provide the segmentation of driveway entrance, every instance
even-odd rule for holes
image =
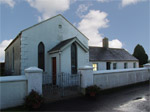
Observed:
[[[80,74],[73,74],[65,73],[61,73],[56,76],[57,82],[54,83],[54,79],[53,81],[54,76],[52,76],[54,75],[50,76],[46,74],[43,74],[43,96],[44,96],[46,100],[54,100],[59,99],[63,97],[67,97],[79,94],[80,92]]]

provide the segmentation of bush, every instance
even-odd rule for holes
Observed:
[[[86,89],[86,95],[91,96],[96,96],[100,91],[101,90],[100,87],[99,87],[95,85],[91,86],[88,86]]]
[[[25,108],[27,108],[31,110],[35,110],[40,108],[43,102],[43,98],[41,94],[40,96],[36,91],[32,90],[29,95],[24,98],[24,102],[25,100],[24,104]]]

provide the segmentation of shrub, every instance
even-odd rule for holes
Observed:
[[[101,90],[100,87],[99,87],[95,85],[91,86],[89,86],[85,89],[86,91],[86,95],[92,96],[96,96],[100,91]]]
[[[36,91],[32,90],[29,95],[24,98],[24,102],[25,100],[24,104],[25,108],[27,108],[31,110],[35,110],[40,108],[43,102],[43,98],[41,94],[40,96]]]

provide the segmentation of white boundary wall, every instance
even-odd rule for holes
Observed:
[[[93,72],[93,84],[98,86],[102,88],[103,89],[107,89],[117,87],[123,86],[131,84],[134,84],[139,82],[143,82],[149,80],[150,76],[150,72],[148,68],[136,68],[134,69],[130,69],[114,70],[109,70],[101,71]]]
[[[0,109],[4,109],[6,108],[18,106],[23,104],[25,96],[33,90],[37,91],[38,93],[42,94],[42,70],[35,67],[31,67],[25,70],[25,75],[19,76],[8,76],[0,77]]]
[[[113,88],[117,87],[124,86],[131,84],[133,84],[150,80],[150,64],[146,64],[144,68],[134,68],[126,69],[110,70],[104,70],[93,72],[92,67],[90,66],[85,66],[80,68],[79,71],[81,75],[81,88],[84,89],[89,86],[93,85],[97,85],[98,86],[102,89],[106,89]]]
[[[0,109],[2,109],[15,106],[17,105],[21,105],[23,103],[23,99],[27,94],[27,80],[25,76],[7,76],[5,77],[1,77],[0,82]]]

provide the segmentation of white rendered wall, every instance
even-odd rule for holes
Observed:
[[[84,67],[80,67],[79,70],[79,71],[81,75],[81,88],[85,88],[89,86],[92,86],[93,84],[93,70],[91,69],[94,69],[90,66],[82,66]],[[85,91],[84,90],[84,92],[85,92]]]
[[[84,44],[88,47],[88,39],[87,39],[80,33],[71,25],[67,22],[66,22],[62,16],[58,16],[56,17],[51,19],[33,27],[22,32],[21,45],[21,74],[24,74],[24,69],[29,67],[30,66],[38,66],[38,55],[37,57],[38,51],[38,44],[41,42],[43,42],[45,46],[45,73],[46,71],[49,75],[51,71],[48,69],[52,68],[50,67],[51,63],[49,63],[51,59],[49,58],[49,54],[46,52],[48,51],[58,44],[60,42],[63,40],[77,36],[76,37]],[[59,27],[60,23],[62,26],[62,28],[60,30]]]
[[[89,64],[89,53],[87,51],[87,53],[79,46],[77,46],[77,56],[78,56],[77,60],[78,60],[77,64],[78,70],[81,66],[82,67]]]
[[[123,86],[131,84],[134,84],[139,82],[148,81],[150,78],[150,74],[147,68],[136,68],[134,69],[128,69],[112,70],[106,70],[94,72],[93,71],[94,75],[94,85],[96,85],[102,88],[102,89],[106,89],[111,88]]]
[[[5,108],[12,107],[18,105],[22,105],[23,101],[24,101],[23,99],[27,94],[27,80],[25,76],[8,76],[4,77],[1,77],[0,82],[0,109]]]
[[[23,104],[25,96],[27,95],[33,90],[39,93],[40,94],[42,94],[42,70],[36,67],[31,67],[25,70],[25,75],[19,76],[8,76],[0,77],[0,109],[4,109],[6,108],[18,106]]]
[[[71,46],[70,46],[65,49],[64,50],[61,54],[61,72],[67,73],[71,73]]]
[[[84,35],[83,35],[71,25],[67,22],[64,18],[60,17],[61,20],[60,23],[62,26],[62,31],[60,32],[64,32],[62,34],[63,41],[64,40],[74,37],[78,37],[78,38],[88,49],[88,40],[85,36],[84,38]]]

